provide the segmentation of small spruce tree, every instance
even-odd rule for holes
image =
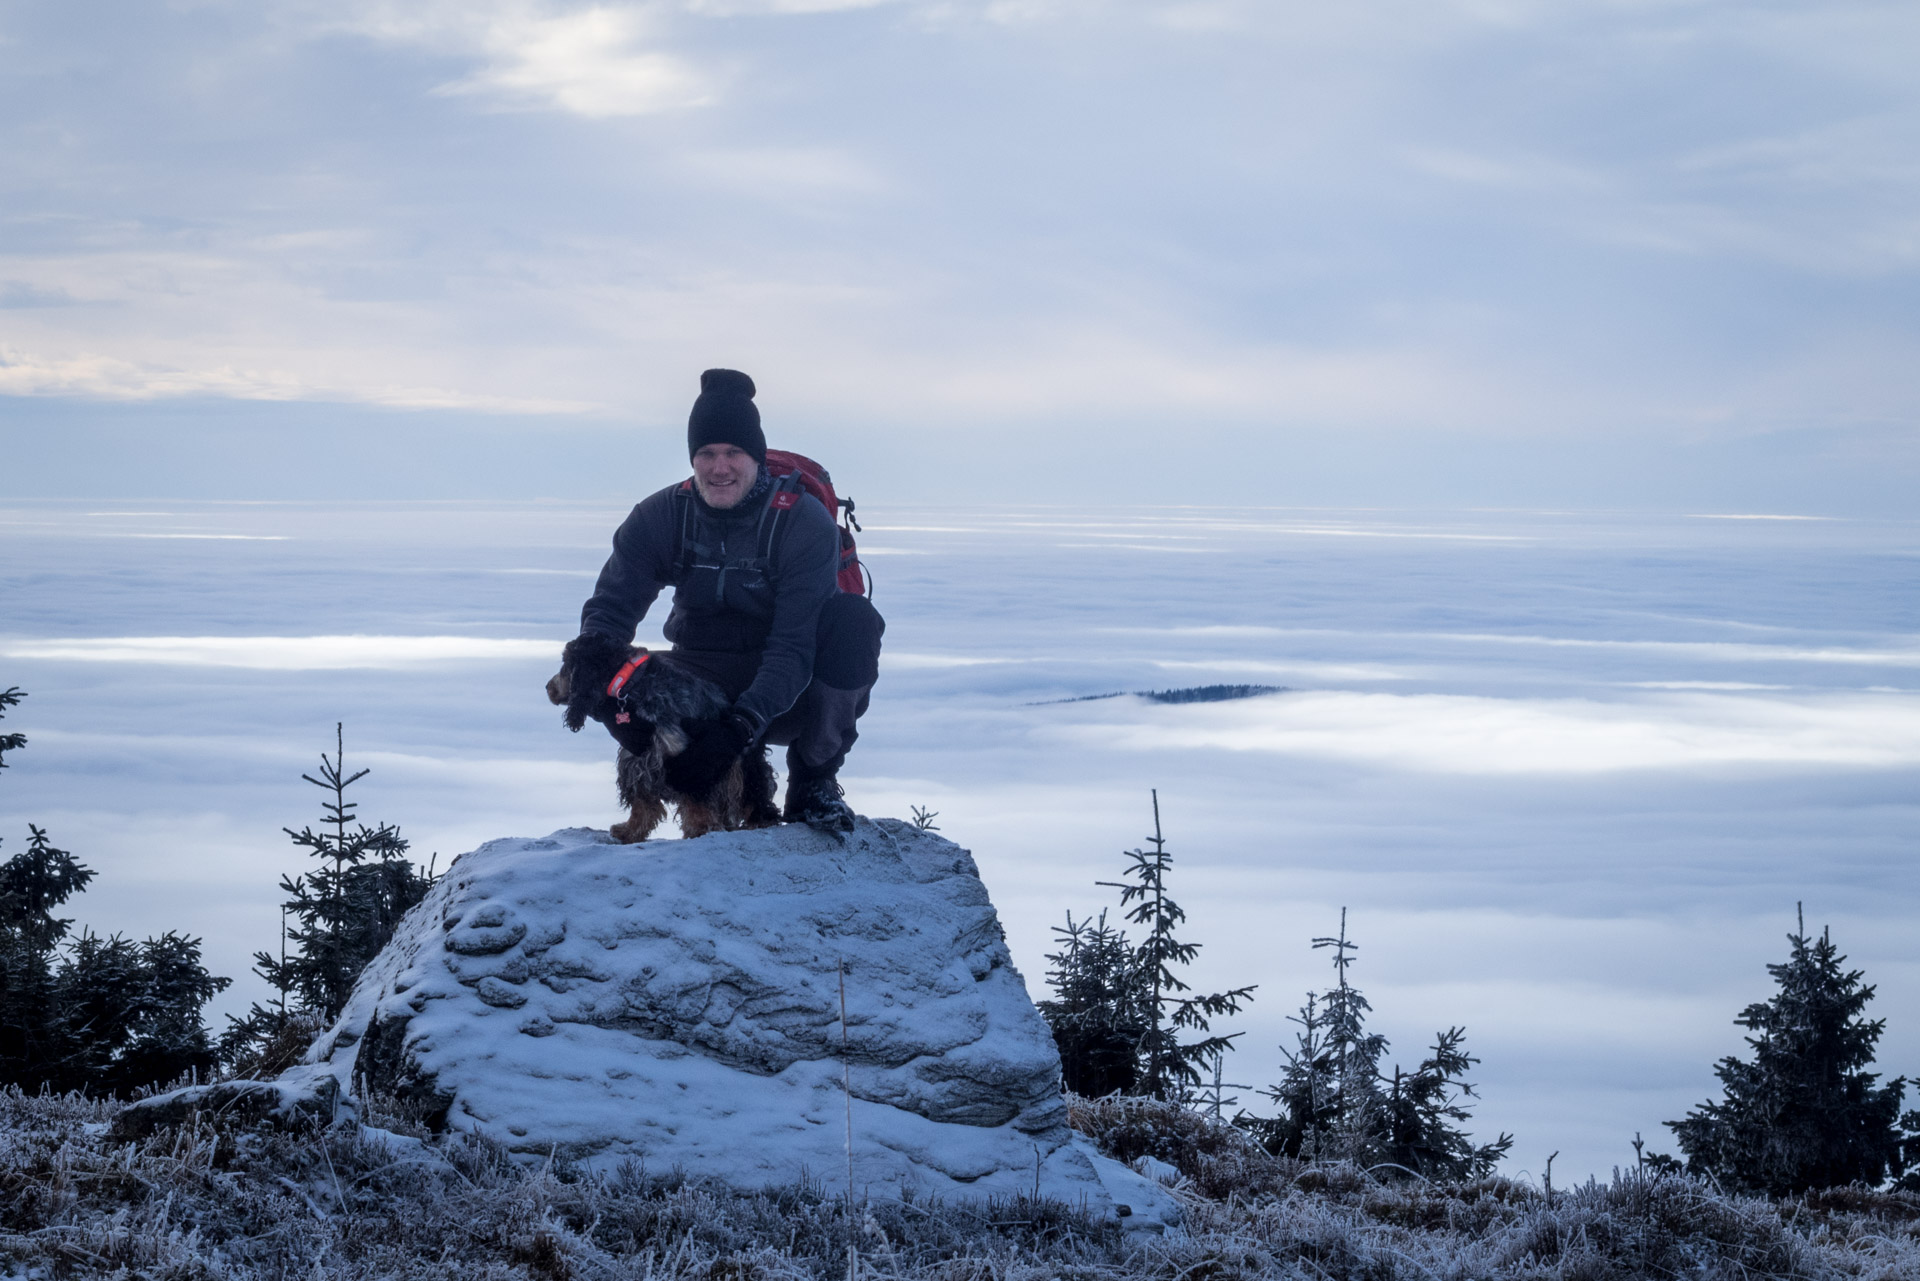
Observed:
[[[28,1090],[78,1091],[125,1096],[142,1087],[168,1082],[186,1073],[210,1071],[214,1063],[200,1011],[230,981],[210,975],[200,961],[200,942],[171,932],[137,945],[116,935],[105,940],[87,931],[66,945],[73,922],[56,911],[91,882],[94,872],[51,842],[45,830],[31,824],[29,849],[0,864],[0,1084]],[[0,755],[26,745],[23,734],[0,735]],[[0,692],[0,716],[24,696],[16,687]]]
[[[1271,1151],[1306,1160],[1346,1160],[1387,1174],[1397,1171],[1430,1179],[1466,1179],[1490,1172],[1511,1148],[1512,1136],[1503,1133],[1495,1142],[1475,1146],[1459,1124],[1471,1118],[1464,1101],[1475,1094],[1464,1073],[1478,1060],[1464,1052],[1464,1029],[1452,1028],[1438,1034],[1428,1055],[1411,1073],[1396,1065],[1388,1077],[1379,1066],[1390,1042],[1365,1028],[1371,1005],[1347,976],[1359,945],[1348,937],[1344,907],[1339,934],[1312,940],[1313,948],[1332,950],[1337,982],[1323,993],[1310,993],[1294,1021],[1300,1025],[1294,1048],[1281,1047],[1285,1062],[1279,1082],[1262,1092],[1280,1106],[1274,1118],[1238,1117],[1240,1124],[1256,1133]]]
[[[1358,988],[1348,982],[1348,970],[1360,945],[1347,937],[1346,908],[1342,908],[1339,935],[1312,939],[1312,949],[1332,949],[1337,983],[1322,996],[1327,1045],[1331,1055],[1335,1114],[1334,1143],[1347,1153],[1365,1160],[1383,1118],[1379,1063],[1389,1044],[1383,1035],[1366,1032],[1365,1023],[1372,1006]]]
[[[1380,1123],[1374,1149],[1376,1167],[1390,1165],[1433,1179],[1467,1179],[1489,1174],[1510,1149],[1514,1138],[1504,1133],[1492,1143],[1476,1146],[1458,1124],[1472,1117],[1463,1100],[1474,1096],[1473,1086],[1465,1080],[1465,1072],[1480,1060],[1464,1052],[1464,1028],[1452,1027],[1437,1034],[1428,1054],[1412,1072],[1405,1072],[1396,1064],[1391,1081],[1385,1081],[1380,1107]]]
[[[279,885],[284,894],[280,953],[256,952],[254,972],[279,993],[273,1004],[254,1003],[245,1016],[233,1017],[220,1043],[221,1057],[244,1072],[275,1069],[268,1049],[285,1050],[278,1042],[332,1021],[341,1012],[361,971],[391,940],[404,914],[423,899],[436,879],[404,857],[409,845],[395,825],[359,822],[356,801],[346,799],[346,789],[371,772],[364,768],[350,774],[344,770],[343,725],[336,723],[336,754],[322,754],[319,777],[303,773],[302,779],[329,792],[320,828],[283,829],[297,847],[306,850],[321,866],[300,876],[283,876]]]
[[[1920,1160],[1920,1116],[1899,1114],[1906,1081],[1898,1077],[1881,1086],[1869,1070],[1885,1022],[1863,1017],[1876,989],[1861,984],[1862,970],[1848,970],[1825,928],[1817,940],[1808,938],[1801,915],[1785,963],[1767,965],[1779,989],[1769,1000],[1748,1005],[1734,1021],[1755,1033],[1745,1039],[1754,1052],[1750,1062],[1729,1055],[1714,1069],[1723,1086],[1723,1100],[1702,1103],[1681,1120],[1668,1122],[1692,1172],[1709,1175],[1731,1189],[1781,1195],[1844,1184],[1876,1185]]]
[[[27,741],[24,734],[16,732],[0,733],[0,769],[7,768],[5,757],[6,752],[23,748]],[[17,687],[10,687],[0,693],[0,719],[4,718],[6,710],[17,705],[27,695]]]
[[[1256,1124],[1271,1149],[1302,1159],[1365,1159],[1383,1113],[1378,1062],[1389,1044],[1384,1036],[1365,1030],[1370,1003],[1347,978],[1359,945],[1346,936],[1346,908],[1342,909],[1340,934],[1312,939],[1313,949],[1332,948],[1337,982],[1323,993],[1310,993],[1299,1013],[1289,1018],[1300,1026],[1294,1049],[1280,1048],[1286,1062],[1279,1082],[1262,1092],[1281,1106],[1280,1117]]]
[[[0,865],[0,1084],[12,1084],[31,1091],[56,1084],[71,1054],[67,1031],[61,1018],[58,949],[73,922],[54,913],[75,893],[82,891],[95,874],[66,851],[53,846],[42,828],[30,825],[30,848]]]
[[[1280,1081],[1260,1091],[1280,1107],[1279,1117],[1259,1118],[1244,1114],[1236,1119],[1243,1127],[1256,1131],[1269,1150],[1309,1161],[1323,1157],[1329,1136],[1341,1117],[1339,1075],[1318,993],[1309,992],[1299,1013],[1287,1019],[1300,1025],[1293,1048],[1279,1047],[1284,1061]]]
[[[30,824],[30,848],[0,865],[0,1084],[29,1086],[44,1079],[47,1067],[61,1057],[62,1047],[57,1036],[56,948],[73,922],[55,916],[52,911],[85,886],[94,874],[65,851],[52,847],[44,831]],[[0,769],[8,768],[4,754],[24,748],[28,738],[21,732],[0,733]],[[0,691],[0,720],[27,695],[16,686]]]
[[[1162,834],[1156,790],[1152,795],[1155,827],[1150,850],[1127,850],[1129,881],[1097,883],[1118,889],[1129,920],[1146,928],[1144,940],[1135,945],[1124,931],[1108,925],[1104,910],[1096,920],[1067,918],[1066,928],[1055,927],[1062,949],[1046,957],[1055,967],[1047,974],[1056,998],[1039,1004],[1061,1052],[1063,1081],[1070,1090],[1095,1097],[1118,1091],[1183,1102],[1203,1083],[1202,1067],[1219,1062],[1235,1037],[1211,1035],[1182,1042],[1181,1032],[1210,1032],[1210,1019],[1235,1012],[1252,999],[1253,986],[1195,997],[1173,969],[1191,963],[1200,945],[1179,941],[1174,932],[1187,918],[1166,888],[1173,860]]]
[[[1181,1041],[1181,1032],[1210,1032],[1210,1019],[1236,1013],[1252,999],[1253,985],[1213,994],[1189,996],[1190,985],[1178,977],[1173,967],[1191,964],[1201,945],[1180,941],[1173,932],[1186,921],[1185,913],[1168,893],[1167,882],[1173,861],[1162,833],[1156,788],[1152,793],[1155,833],[1147,840],[1153,849],[1127,851],[1129,881],[1098,883],[1119,889],[1128,920],[1144,928],[1144,937],[1133,954],[1142,996],[1143,1030],[1135,1050],[1140,1069],[1135,1091],[1161,1100],[1177,1100],[1202,1082],[1201,1066],[1226,1052],[1237,1035],[1208,1035],[1194,1041]]]
[[[1056,997],[1037,1006],[1052,1030],[1062,1061],[1062,1080],[1067,1089],[1089,1098],[1134,1091],[1141,1074],[1136,1049],[1149,1032],[1145,1009],[1151,995],[1127,934],[1108,925],[1104,909],[1096,919],[1075,920],[1069,911],[1065,928],[1054,927],[1062,949],[1046,958],[1053,966],[1046,977]]]
[[[74,942],[58,973],[56,987],[60,995],[59,1026],[68,1048],[54,1081],[55,1087],[126,1096],[143,1086],[168,1082],[190,1074],[204,1078],[213,1072],[216,1056],[199,1012],[231,980],[211,976],[201,963],[200,941],[171,932],[137,944],[116,934],[105,939],[86,931]]]

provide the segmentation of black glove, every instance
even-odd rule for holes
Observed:
[[[729,712],[720,716],[696,722],[688,727],[689,741],[685,749],[664,762],[664,778],[673,789],[690,796],[697,796],[710,790],[724,774],[747,750],[754,738],[754,730],[745,717],[737,712]]]

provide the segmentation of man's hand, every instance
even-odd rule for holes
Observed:
[[[689,741],[686,749],[664,761],[664,778],[673,789],[690,796],[697,796],[710,790],[749,747],[755,735],[750,724],[739,712],[729,712],[720,716],[697,722],[688,727]]]

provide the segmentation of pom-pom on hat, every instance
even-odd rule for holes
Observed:
[[[763,465],[765,461],[766,444],[757,407],[753,402],[756,387],[748,374],[732,369],[708,369],[701,374],[701,391],[693,405],[688,424],[688,447],[690,456],[704,446],[714,444],[731,444],[743,449]]]

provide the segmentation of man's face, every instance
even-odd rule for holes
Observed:
[[[751,454],[737,446],[726,444],[711,444],[703,446],[692,455],[696,486],[701,497],[710,507],[727,510],[737,505],[752,486],[757,476],[757,463]]]

